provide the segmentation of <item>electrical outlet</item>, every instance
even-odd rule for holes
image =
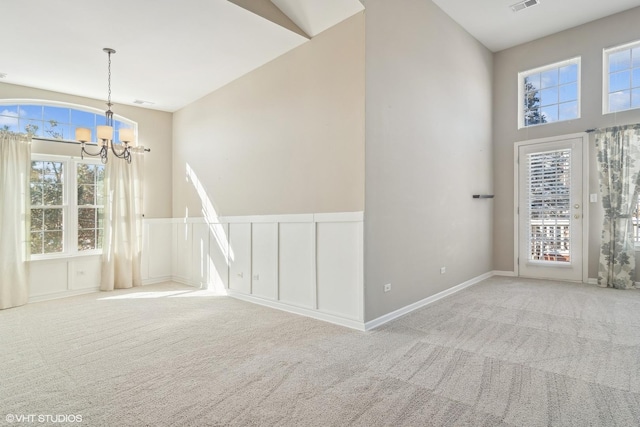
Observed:
[[[446,272],[446,267],[441,267],[440,270],[440,274],[445,274]]]
[[[389,283],[390,284],[385,284],[383,290],[384,288],[384,292],[389,292],[391,289],[391,284]]]

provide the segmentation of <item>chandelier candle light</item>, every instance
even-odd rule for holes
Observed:
[[[108,101],[107,103],[108,109],[105,113],[105,125],[97,125],[97,138],[102,141],[100,151],[93,153],[86,150],[85,143],[91,141],[91,129],[85,128],[77,128],[75,133],[76,139],[82,143],[81,156],[83,159],[85,154],[92,157],[100,156],[102,163],[108,163],[109,147],[115,157],[125,160],[131,164],[131,149],[135,144],[134,130],[130,128],[123,128],[119,129],[119,139],[122,144],[118,144],[120,148],[116,148],[113,139],[114,128],[111,95],[111,55],[117,52],[113,49],[104,47],[103,51],[108,54]]]

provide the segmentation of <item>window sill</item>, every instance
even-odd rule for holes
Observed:
[[[36,255],[32,256],[29,262],[54,261],[67,261],[79,258],[83,258],[101,256],[103,251],[88,251],[80,253],[72,254],[66,254],[44,255]]]

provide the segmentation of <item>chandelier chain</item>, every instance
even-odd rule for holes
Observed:
[[[109,52],[108,55],[108,105],[111,106],[111,52]]]

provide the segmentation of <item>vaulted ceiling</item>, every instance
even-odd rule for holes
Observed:
[[[101,50],[107,46],[118,51],[112,58],[112,98],[115,103],[135,105],[147,100],[141,106],[168,111],[174,111],[278,57],[365,8],[359,0],[183,0],[126,1],[70,0],[55,2],[48,0],[5,1],[2,6],[3,24],[0,31],[3,40],[0,50],[0,81],[105,100],[107,93],[107,55]],[[496,51],[640,5],[640,0],[540,0],[540,4],[516,13],[509,7],[516,0],[432,0],[490,50]]]
[[[495,52],[527,42],[613,14],[639,6],[640,0],[539,0],[537,5],[514,12],[510,6],[524,2],[524,0],[433,0],[437,5],[489,49]]]
[[[115,103],[135,105],[134,100],[151,101],[144,107],[174,111],[306,42],[308,38],[257,14],[228,0],[155,0],[151,1],[103,0],[22,0],[2,2],[3,23],[0,32],[3,42],[0,46],[0,72],[7,75],[0,81],[105,100],[107,93],[107,55],[101,50],[107,46],[117,51],[112,57],[112,98]],[[276,5],[309,36],[313,36],[362,10],[364,6],[357,0],[273,0]],[[266,3],[270,0],[249,0],[253,4]]]

